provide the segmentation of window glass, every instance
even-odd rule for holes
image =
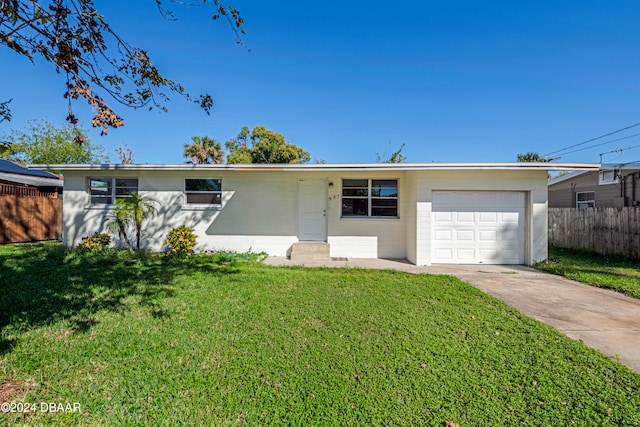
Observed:
[[[112,204],[112,179],[100,179],[90,178],[90,202],[93,204]]]
[[[124,179],[116,178],[89,178],[89,187],[90,199],[92,204],[114,204],[116,199],[126,197],[130,194],[138,191],[138,178],[128,178]]]
[[[368,189],[366,188],[343,188],[343,196],[350,197],[367,197],[368,195]]]
[[[397,197],[397,180],[372,180],[372,196],[377,197]]]
[[[398,181],[395,179],[344,179],[342,191],[342,217],[354,216],[377,217],[398,217]]]
[[[342,216],[369,216],[369,204],[368,200],[369,192],[369,181],[366,179],[343,179],[342,197]]]
[[[220,205],[222,193],[221,190],[221,179],[185,179],[185,184],[186,204],[193,204]]]
[[[115,179],[115,187],[116,197],[120,196],[124,197],[132,193],[136,193],[138,190],[138,179]]]
[[[221,179],[185,179],[185,190],[188,191],[202,192],[209,191],[221,191]]]
[[[187,193],[187,204],[221,204],[221,194],[219,193],[215,194],[207,193]]]
[[[368,199],[351,199],[343,198],[342,211],[342,216],[368,216]]]
[[[595,207],[595,192],[591,191],[592,192],[580,192],[576,193],[576,208],[584,208]]]

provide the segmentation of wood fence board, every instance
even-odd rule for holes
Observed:
[[[584,209],[568,208],[549,208],[549,243],[554,246],[566,248],[590,251],[604,255],[614,255],[627,257],[636,260],[640,259],[640,207],[625,207],[623,208],[588,208]]]
[[[28,242],[46,240],[60,240],[62,223],[62,200],[58,198],[9,195],[1,195],[0,200],[0,243],[9,243]]]

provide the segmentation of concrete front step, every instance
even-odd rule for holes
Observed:
[[[293,244],[291,248],[290,259],[293,261],[330,261],[330,245],[325,242],[299,242]]]

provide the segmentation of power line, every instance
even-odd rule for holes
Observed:
[[[602,156],[606,154],[615,153],[620,153],[623,151],[636,148],[640,148],[640,145],[637,145],[629,147],[621,148],[620,148],[599,154],[600,158],[600,163],[602,163]]]
[[[581,148],[563,153],[563,155],[569,154],[577,152],[586,150],[600,146],[623,140],[638,136],[640,136],[640,133],[636,134],[608,141],[602,143],[596,144],[586,147]]]
[[[555,151],[545,154],[544,157],[565,151],[569,149],[574,148],[599,139],[624,131],[637,126],[640,126],[640,122],[635,124],[634,124],[618,130],[587,140]]]

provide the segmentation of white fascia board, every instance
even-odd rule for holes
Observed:
[[[599,169],[600,164],[548,163],[402,163],[398,164],[386,163],[374,163],[372,164],[240,164],[224,165],[156,164],[140,164],[136,165],[108,164],[65,164],[43,165],[30,165],[29,168],[41,170],[52,169],[66,171],[134,170],[177,171],[212,170],[223,171],[347,171],[360,170],[364,171],[381,170],[393,170],[397,171],[406,170],[544,170],[548,171],[575,170],[587,171]]]

